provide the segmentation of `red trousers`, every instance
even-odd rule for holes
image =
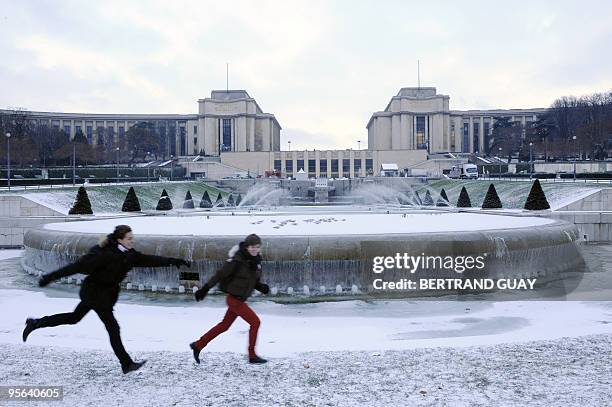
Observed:
[[[245,302],[238,299],[230,294],[228,294],[226,298],[228,309],[222,321],[207,332],[196,342],[196,346],[200,349],[204,348],[209,342],[222,333],[228,330],[237,317],[239,316],[246,321],[250,325],[249,336],[249,342],[248,349],[249,357],[256,357],[255,348],[258,330],[260,326],[260,321],[258,317],[252,309]]]

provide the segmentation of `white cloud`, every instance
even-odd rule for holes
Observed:
[[[225,63],[230,62],[230,88],[247,89],[265,111],[274,113],[283,127],[283,147],[290,138],[294,148],[356,147],[356,139],[367,140],[365,125],[373,112],[382,110],[401,87],[416,85],[416,60],[421,59],[421,83],[451,96],[451,109],[546,107],[558,96],[609,90],[612,84],[608,71],[612,58],[607,48],[612,39],[612,6],[602,2],[591,8],[579,3],[545,1],[518,7],[502,6],[483,1],[420,3],[397,1],[384,2],[240,1],[130,1],[80,2],[67,0],[62,2],[27,1],[6,3],[0,15],[0,89],[0,106],[19,105],[35,110],[98,112],[195,113],[197,99],[208,96],[213,89],[225,88]]]

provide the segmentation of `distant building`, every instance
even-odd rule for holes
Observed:
[[[171,156],[180,157],[181,165],[186,166],[188,175],[218,178],[243,173],[260,176],[266,171],[279,171],[283,177],[297,175],[301,168],[309,178],[357,177],[387,173],[381,166],[387,163],[395,164],[398,172],[414,166],[426,167],[433,172],[440,172],[441,168],[432,155],[437,153],[456,152],[460,153],[487,152],[495,117],[504,116],[526,125],[534,121],[545,109],[476,110],[456,111],[449,108],[449,96],[437,94],[435,88],[402,88],[391,100],[383,112],[374,112],[367,124],[368,136],[368,148],[363,150],[317,150],[281,151],[280,130],[281,126],[273,114],[264,112],[255,100],[244,90],[212,90],[210,98],[198,99],[198,114],[108,114],[27,112],[35,123],[62,130],[72,138],[80,130],[91,144],[102,144],[99,139],[118,141],[126,136],[128,129],[139,122],[151,122],[160,138],[160,154],[164,159]]]
[[[63,131],[72,138],[80,130],[91,144],[98,144],[99,137],[112,138],[115,142],[126,135],[127,130],[139,122],[149,122],[153,124],[161,140],[161,152],[163,156],[186,156],[199,154],[217,156],[226,151],[280,151],[280,126],[274,115],[263,112],[255,100],[244,90],[231,90],[227,91],[212,91],[211,97],[198,100],[198,114],[106,114],[84,113],[28,112],[35,124],[48,126]],[[6,113],[10,111],[0,111]]]
[[[511,121],[527,125],[537,119],[546,109],[542,108],[522,109],[466,110],[468,111],[450,110],[449,105],[450,96],[436,93],[436,88],[432,87],[416,88],[401,88],[397,95],[392,97],[384,111],[375,112],[367,123],[368,135],[368,148],[376,150],[424,150],[429,153],[458,152],[488,154],[490,136],[496,117],[509,117]]]

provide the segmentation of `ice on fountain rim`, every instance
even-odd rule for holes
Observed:
[[[342,223],[336,218],[323,215],[317,218],[311,214],[292,214],[291,218],[276,214],[274,219],[270,219],[270,215],[262,215],[261,223],[254,225],[252,216],[211,216],[204,231],[199,222],[194,222],[193,217],[179,217],[165,216],[161,217],[133,218],[128,222],[137,235],[161,235],[178,236],[190,235],[199,236],[217,236],[222,235],[243,236],[249,233],[257,233],[261,235],[287,235],[288,218],[292,220],[300,228],[290,229],[292,235],[344,235],[399,234],[471,231],[514,229],[548,225],[558,222],[553,219],[538,217],[524,217],[471,213],[451,213],[444,212],[432,216],[428,213],[424,213],[392,214],[366,213],[343,214]],[[46,230],[99,234],[106,234],[116,226],[117,219],[103,219],[99,220],[52,223],[44,226]]]

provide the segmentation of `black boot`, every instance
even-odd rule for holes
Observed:
[[[249,359],[249,363],[252,364],[262,364],[267,363],[267,360],[259,357],[260,356],[256,356],[254,357],[250,357]]]
[[[142,360],[144,361],[136,362],[132,362],[128,365],[122,366],[122,370],[124,374],[126,374],[130,372],[135,371],[141,368],[146,362],[146,360]]]
[[[22,336],[23,342],[26,342],[27,338],[31,332],[39,327],[38,325],[39,319],[29,318],[27,319],[26,320],[26,325],[23,331]]]
[[[199,355],[201,350],[202,349],[198,349],[196,343],[194,342],[192,343],[190,343],[189,346],[192,350],[193,352],[193,356],[195,360],[199,365],[200,363]]]

